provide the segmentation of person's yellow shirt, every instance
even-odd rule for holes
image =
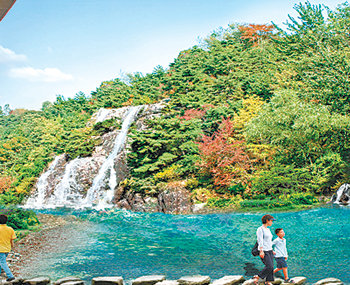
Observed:
[[[13,228],[10,227],[4,224],[0,224],[0,252],[3,253],[7,253],[11,251],[11,241],[15,239],[16,237],[16,235],[13,229]]]

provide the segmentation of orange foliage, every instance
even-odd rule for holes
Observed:
[[[10,176],[1,176],[0,179],[0,193],[7,192],[5,191],[9,190],[12,184],[15,180],[15,178]]]
[[[274,26],[272,25],[266,25],[250,24],[246,26],[239,26],[238,28],[241,33],[241,39],[247,39],[248,41],[253,43],[253,46],[257,46],[260,40],[268,37],[268,35],[272,34],[273,29],[274,31]]]

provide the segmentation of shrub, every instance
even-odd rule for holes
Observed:
[[[245,200],[240,202],[240,206],[243,208],[268,208],[268,209],[284,207],[289,206],[293,205],[292,204],[290,201],[286,201],[274,199],[254,200],[256,199],[252,200]]]
[[[0,214],[4,214],[8,216],[8,220],[7,225],[15,229],[15,230],[19,230],[28,229],[28,228],[39,224],[40,223],[35,212],[27,210],[25,210],[17,208],[4,208],[0,209]]]
[[[309,193],[292,193],[294,194],[283,196],[281,196],[280,199],[284,201],[289,201],[294,204],[297,205],[311,205],[317,203],[318,203],[318,199],[316,197]]]

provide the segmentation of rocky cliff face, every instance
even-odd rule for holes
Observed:
[[[74,208],[91,207],[103,208],[115,205],[118,207],[136,211],[175,213],[191,213],[190,195],[184,187],[169,187],[161,192],[158,197],[147,197],[129,191],[125,191],[122,187],[118,187],[119,183],[127,177],[129,173],[126,161],[127,154],[126,147],[128,143],[127,132],[132,122],[135,122],[137,129],[142,130],[146,128],[145,121],[159,115],[166,104],[161,103],[134,107],[125,107],[117,109],[101,109],[93,115],[89,123],[92,125],[106,120],[113,119],[119,120],[122,125],[121,129],[111,131],[100,137],[101,144],[97,146],[90,157],[78,158],[68,161],[65,154],[56,157],[47,170],[39,179],[34,193],[27,201],[26,206],[32,208],[74,207]]]

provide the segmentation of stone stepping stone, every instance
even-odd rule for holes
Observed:
[[[292,284],[297,285],[301,285],[305,283],[307,279],[306,277],[295,277],[290,279],[292,280],[290,281],[294,281],[294,283]],[[283,282],[282,285],[291,285],[291,283],[289,283]]]
[[[26,285],[46,285],[50,283],[50,279],[46,277],[36,277],[38,278],[27,279],[23,281],[23,284]]]
[[[165,280],[160,282],[159,282],[154,285],[179,285],[179,282],[175,280]]]
[[[245,281],[244,281],[242,285],[254,285],[254,279],[250,279]],[[260,279],[259,278],[259,283],[257,284],[261,285],[259,284],[265,284],[264,280]]]
[[[24,279],[20,277],[16,277],[15,280],[9,282],[5,280],[7,279],[1,280],[0,281],[0,285],[1,283],[3,284],[7,284],[18,285],[22,285],[24,280]]]
[[[211,280],[209,276],[184,276],[186,277],[181,277],[181,278],[176,281],[178,281],[180,285],[207,285],[209,284]]]
[[[143,276],[136,279],[132,281],[132,285],[153,285],[157,283],[165,280],[165,276],[163,275],[151,275],[147,276]]]
[[[284,280],[280,278],[275,278],[275,280],[271,283],[274,284],[279,285],[283,283]]]
[[[57,280],[52,284],[56,285],[60,285],[64,283],[71,282],[79,282],[79,281],[83,282],[80,278],[74,277],[63,277],[65,278],[61,278]]]
[[[81,280],[79,281],[69,281],[62,284],[66,285],[84,285],[85,283],[85,282]]]
[[[277,285],[283,284],[283,280],[279,278],[275,278],[275,280],[271,283]],[[244,281],[242,285],[254,285],[254,279],[250,279],[248,280],[246,280],[245,283]],[[265,284],[265,281],[263,279],[259,279],[259,283],[257,284]],[[291,285],[290,283],[289,285]]]
[[[314,284],[316,285],[342,285],[343,283],[342,281],[336,278],[324,278],[326,279],[319,280],[319,281]]]
[[[232,275],[230,276],[225,276],[219,279],[215,280],[212,284],[213,285],[233,285],[241,283],[245,281],[244,277],[241,275]]]
[[[114,276],[116,277],[96,277],[92,279],[91,284],[94,285],[123,285],[123,278],[119,276]]]

